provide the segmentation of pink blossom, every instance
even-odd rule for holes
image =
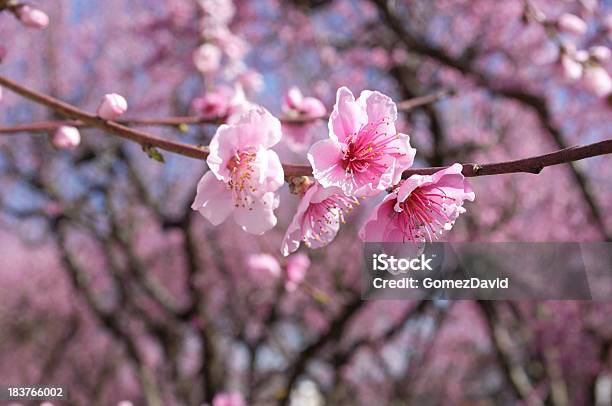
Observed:
[[[578,36],[584,35],[587,30],[587,26],[585,22],[579,17],[573,14],[565,13],[559,17],[557,21],[557,27],[560,31]]]
[[[588,65],[584,70],[583,79],[582,79],[585,89],[599,97],[604,97],[608,95],[612,92],[612,80],[606,70],[601,65]]]
[[[264,87],[264,80],[262,74],[252,69],[249,69],[239,75],[237,79],[247,92],[260,92]]]
[[[604,28],[607,33],[608,39],[612,40],[612,13],[608,13],[604,19],[603,24]]]
[[[306,191],[288,228],[282,242],[281,249],[282,254],[286,256],[298,249],[300,242],[304,242],[309,248],[320,248],[331,242],[335,237],[339,229],[340,223],[344,221],[344,212],[349,211],[358,203],[357,199],[345,195],[341,189],[336,187],[324,188],[318,184],[314,184]]]
[[[286,115],[291,117],[320,118],[326,114],[326,110],[322,102],[316,98],[312,97],[304,97],[299,89],[294,86],[289,89],[285,95],[283,102],[283,111]],[[302,151],[311,145],[313,136],[313,132],[319,129],[311,123],[303,123],[293,124],[283,123],[283,132],[286,137],[287,144],[293,151]]]
[[[288,114],[294,113],[311,118],[320,117],[324,116],[326,114],[326,110],[322,102],[316,98],[312,97],[304,97],[298,87],[292,86],[287,92],[284,98],[283,107],[283,111]]]
[[[289,292],[295,291],[305,278],[306,272],[310,265],[310,260],[306,254],[302,253],[298,253],[291,256],[287,259],[286,271],[287,275],[286,276],[285,289]]]
[[[363,91],[356,101],[350,90],[342,86],[337,93],[336,103],[329,120],[329,139],[317,142],[310,150],[308,158],[313,168],[314,176],[323,187],[337,186],[342,188],[346,194],[357,196],[369,196],[384,190],[398,182],[403,171],[412,165],[416,150],[411,148],[408,135],[397,133],[394,124],[397,118],[397,109],[395,103],[387,96],[376,91]]]
[[[216,45],[231,59],[238,60],[243,58],[249,48],[247,43],[241,38],[231,32],[227,27],[218,25],[216,26],[205,26],[202,32],[203,35]]]
[[[207,92],[201,97],[195,98],[192,102],[192,108],[197,114],[205,118],[221,118],[230,116],[241,110],[241,106],[248,104],[243,91],[239,85],[233,87],[222,85],[217,87],[212,91]]]
[[[560,56],[560,61],[564,76],[571,80],[576,80],[580,78],[582,74],[583,68],[582,64],[575,60],[573,56],[565,53]]]
[[[234,16],[236,10],[232,0],[198,0],[198,3],[207,16],[212,19],[218,24],[228,24]]]
[[[218,47],[214,45],[209,43],[205,43],[196,49],[193,55],[193,60],[196,67],[200,72],[204,74],[208,74],[216,72],[220,68],[221,55],[221,51]]]
[[[361,229],[359,235],[362,240],[372,242],[421,242],[437,240],[442,233],[451,229],[458,216],[465,211],[463,204],[464,200],[474,201],[475,196],[470,186],[461,173],[463,167],[459,164],[455,164],[430,176],[413,175],[404,181],[378,205]]]
[[[592,59],[599,63],[604,63],[609,60],[611,56],[611,52],[610,50],[607,46],[597,45],[599,46],[594,46],[589,48],[589,54]]]
[[[273,227],[277,221],[273,211],[278,207],[279,200],[277,191],[284,184],[284,173],[278,155],[269,148],[278,143],[281,137],[280,121],[262,107],[256,107],[243,114],[232,124],[220,125],[210,144],[210,153],[207,159],[209,170],[201,179],[197,188],[197,195],[191,207],[198,211],[214,225],[222,223],[232,214],[235,222],[241,226],[244,231],[254,234],[261,234]]]
[[[18,8],[16,12],[17,16],[23,25],[27,27],[40,29],[45,27],[49,24],[49,19],[47,15],[42,11],[28,5],[23,5]]]
[[[253,275],[258,276],[264,275],[269,276],[277,277],[281,275],[281,270],[280,265],[276,258],[269,254],[261,253],[250,255],[247,259],[247,268]]]
[[[246,402],[243,397],[240,393],[220,393],[215,395],[212,401],[212,406],[246,406]]]
[[[74,149],[80,144],[81,138],[79,131],[77,128],[69,126],[62,126],[57,129],[52,138],[52,143],[56,148],[69,150]]]
[[[126,99],[122,96],[118,94],[113,93],[111,94],[106,94],[97,110],[97,115],[102,118],[106,120],[114,120],[118,118],[126,112],[128,107]]]

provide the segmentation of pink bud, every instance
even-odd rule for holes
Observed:
[[[565,77],[572,80],[576,80],[580,78],[582,74],[583,69],[582,64],[575,60],[572,56],[567,54],[563,54],[560,60],[563,71]]]
[[[118,94],[112,93],[114,94],[106,94],[103,99],[97,111],[97,115],[101,118],[108,120],[114,120],[124,114],[128,107],[127,102],[124,97]]]
[[[579,17],[573,14],[566,13],[561,15],[557,21],[557,27],[560,31],[579,36],[583,35],[587,30],[587,26],[585,22]]]
[[[302,102],[301,109],[304,114],[310,117],[320,117],[325,115],[326,111],[325,107],[321,101],[313,97],[306,97]]]
[[[285,286],[288,291],[295,291],[305,278],[306,272],[310,265],[310,261],[307,255],[302,253],[298,253],[288,258],[286,267],[287,277]]]
[[[194,52],[193,59],[194,63],[196,67],[200,72],[205,74],[210,73],[216,72],[220,66],[221,54],[221,50],[217,46],[207,43],[202,45]]]
[[[600,63],[603,63],[610,59],[611,55],[611,52],[609,48],[605,46],[594,46],[590,48],[589,49],[589,55],[596,61]]]
[[[292,86],[287,92],[284,99],[285,108],[289,109],[298,110],[301,103],[303,99],[303,95],[297,86]]]
[[[212,401],[212,406],[246,406],[246,403],[243,397],[240,393],[220,393],[216,394]]]
[[[599,97],[604,97],[612,93],[612,80],[604,68],[598,65],[592,66],[588,65],[584,70],[583,81],[585,89]]]
[[[49,19],[47,15],[42,11],[27,5],[23,5],[17,9],[16,14],[20,21],[26,26],[32,28],[37,28],[39,29],[44,28],[49,24]]]
[[[247,269],[255,276],[259,276],[263,275],[276,277],[280,275],[281,271],[280,266],[276,258],[271,255],[263,253],[250,255],[247,259]]]
[[[52,144],[58,149],[71,150],[76,148],[80,143],[81,139],[80,134],[77,128],[69,126],[60,126],[56,131],[53,136],[52,140]]]
[[[603,25],[608,34],[608,38],[611,39],[612,39],[612,13],[609,13],[604,19]]]
[[[256,92],[260,92],[264,87],[264,80],[262,75],[258,72],[252,69],[250,69],[245,72],[239,75],[238,80],[245,90],[250,91]]]

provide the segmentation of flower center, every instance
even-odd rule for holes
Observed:
[[[406,238],[407,237],[412,241],[423,242],[437,240],[442,232],[447,226],[452,225],[454,221],[451,217],[452,210],[451,206],[456,201],[450,197],[440,188],[435,187],[433,188],[416,188],[400,205],[402,212],[397,213],[396,223]]]
[[[228,183],[228,186],[232,191],[235,207],[250,207],[253,201],[252,193],[256,192],[257,189],[253,186],[253,164],[256,159],[256,152],[247,150],[236,152],[232,157],[227,164],[227,168],[230,172],[230,179]]]
[[[331,233],[330,227],[334,224],[345,223],[344,213],[352,210],[354,206],[360,204],[356,198],[346,196],[342,194],[335,194],[318,203],[310,204],[302,220],[302,230],[310,230],[304,234],[304,241],[307,246],[311,246],[309,240],[312,239],[319,241],[323,241],[323,237],[327,234]]]
[[[368,171],[374,171],[378,173],[382,173],[386,170],[388,165],[379,162],[380,158],[385,155],[399,153],[399,148],[391,144],[398,138],[397,134],[385,132],[386,128],[389,123],[388,118],[384,118],[378,122],[366,124],[357,132],[350,135],[347,140],[342,161],[342,167],[348,173],[362,173]]]

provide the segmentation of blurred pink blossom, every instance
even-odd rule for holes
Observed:
[[[311,118],[320,117],[326,115],[326,109],[322,102],[318,99],[313,97],[304,97],[299,88],[294,86],[289,89],[285,95],[283,103],[283,111],[288,114],[292,113]]]
[[[212,403],[212,406],[246,406],[246,402],[243,397],[240,393],[220,393],[214,396]]]
[[[118,118],[126,112],[128,107],[126,99],[122,96],[113,92],[112,94],[106,94],[97,110],[97,115],[102,118],[106,120],[114,120]]]
[[[463,167],[459,164],[455,164],[430,176],[413,175],[404,181],[378,205],[361,229],[359,235],[362,240],[372,242],[420,242],[437,240],[442,233],[451,229],[455,221],[460,214],[465,212],[463,205],[464,200],[474,201],[475,194],[461,172]]]
[[[192,107],[195,113],[205,118],[221,118],[230,116],[240,111],[241,107],[248,104],[241,86],[233,86],[220,85],[212,91],[206,92],[203,96],[195,98],[192,102]]]
[[[314,97],[304,97],[299,88],[292,86],[286,93],[283,102],[283,112],[289,117],[321,118],[326,114],[326,110],[322,102],[318,99]],[[293,124],[283,123],[283,133],[286,137],[285,140],[290,148],[294,151],[300,152],[303,151],[311,145],[314,131],[318,128],[312,123],[303,123]]]
[[[557,23],[557,27],[560,31],[578,36],[584,35],[587,30],[587,26],[585,22],[579,17],[573,14],[568,13],[564,13],[558,18]]]
[[[310,260],[308,256],[303,253],[298,253],[291,256],[287,259],[286,272],[287,273],[285,287],[288,292],[292,292],[296,290],[305,278],[306,272],[310,266]]]
[[[27,27],[39,29],[44,28],[48,25],[49,21],[47,14],[40,10],[35,8],[28,5],[23,5],[18,8],[16,12],[17,16],[21,22],[23,24]]]
[[[589,54],[591,58],[600,63],[604,63],[610,59],[611,55],[611,53],[610,49],[606,46],[598,45],[599,46],[594,46],[589,48]]]
[[[207,15],[208,18],[213,19],[216,23],[221,24],[228,24],[234,16],[236,10],[232,0],[196,0],[202,9]]]
[[[77,128],[69,126],[62,126],[57,129],[52,138],[52,143],[56,148],[61,149],[69,150],[74,149],[80,144],[81,138],[79,130]]]
[[[599,97],[604,97],[608,95],[612,92],[612,80],[606,70],[601,65],[587,65],[584,70],[583,79],[582,79],[585,89]]]
[[[560,58],[560,61],[564,76],[571,80],[578,80],[582,75],[583,67],[581,63],[575,60],[573,56],[567,53],[563,53]]]
[[[400,180],[402,172],[411,166],[416,152],[410,145],[408,135],[397,133],[394,124],[397,118],[397,109],[395,103],[388,96],[376,91],[363,91],[357,101],[347,87],[341,87],[337,92],[336,104],[329,120],[329,139],[317,142],[309,151],[308,158],[313,168],[314,176],[323,187],[337,186],[342,188],[347,195],[368,196],[376,194],[395,184]]]
[[[191,207],[198,211],[214,225],[222,223],[232,214],[235,222],[241,226],[244,231],[254,234],[261,234],[275,226],[277,220],[273,212],[278,206],[279,201],[277,192],[284,182],[284,173],[278,155],[269,148],[278,143],[281,137],[281,128],[279,120],[262,107],[256,107],[240,116],[233,125],[224,124],[219,127],[210,144],[210,153],[206,161],[210,170],[203,176],[198,184],[196,197]]]
[[[264,80],[262,74],[252,69],[247,69],[246,71],[240,74],[237,78],[239,82],[247,92],[260,92],[264,87]]]
[[[349,211],[358,203],[357,199],[345,195],[341,189],[336,187],[324,188],[319,184],[315,184],[306,191],[288,228],[282,242],[281,249],[282,255],[287,256],[298,249],[300,242],[304,242],[309,248],[320,248],[330,243],[335,237],[339,229],[340,223],[344,221],[344,212]]]
[[[281,273],[280,265],[276,258],[269,254],[260,253],[248,256],[246,261],[247,265],[247,269],[255,276],[268,276],[279,277]]]
[[[205,43],[196,49],[193,55],[193,60],[196,67],[200,72],[204,74],[208,74],[213,73],[219,70],[222,52],[217,46],[209,43]]]
[[[609,13],[604,19],[603,23],[605,31],[607,32],[608,39],[612,40],[612,13]]]

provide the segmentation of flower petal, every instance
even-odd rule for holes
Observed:
[[[367,123],[367,114],[363,108],[355,99],[351,91],[345,87],[340,87],[337,92],[336,101],[328,123],[330,135],[331,139],[344,142],[350,134],[358,132],[361,127]]]
[[[231,192],[227,188],[225,183],[216,179],[213,173],[209,171],[205,173],[198,183],[197,190],[197,194],[191,208],[197,211],[215,226],[221,224],[227,218],[234,208]]]
[[[308,159],[313,169],[313,175],[323,187],[337,186],[341,186],[345,178],[345,172],[341,165],[342,159],[342,151],[340,145],[333,140],[330,139],[317,142],[311,148],[308,154]]]
[[[261,235],[275,226],[277,222],[277,219],[273,211],[278,207],[279,201],[278,196],[272,192],[268,192],[260,199],[254,200],[249,208],[239,207],[234,210],[233,215],[234,221],[246,232],[257,235]]]

